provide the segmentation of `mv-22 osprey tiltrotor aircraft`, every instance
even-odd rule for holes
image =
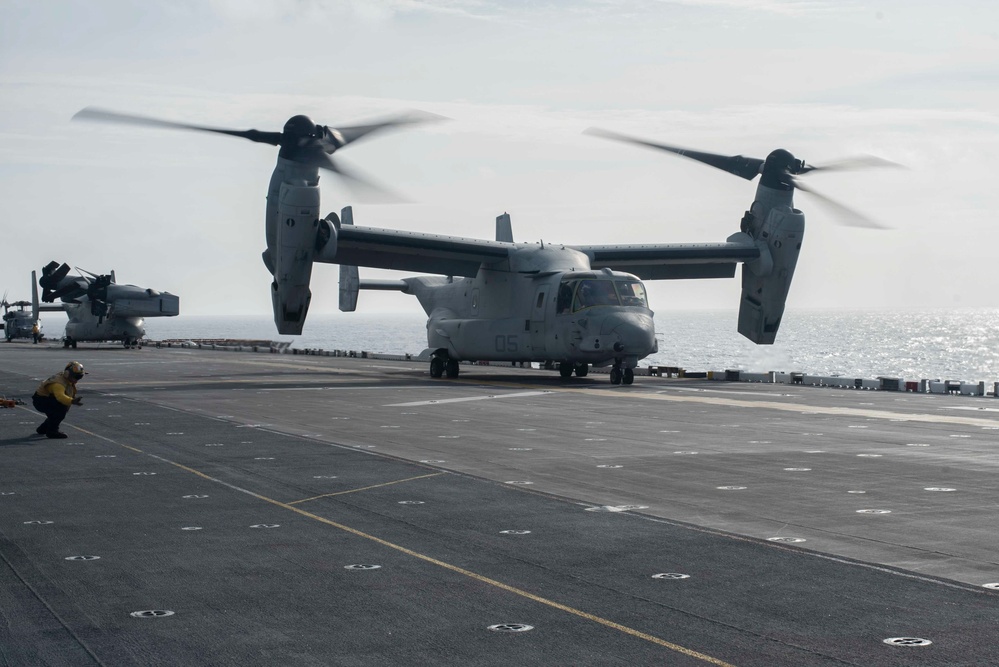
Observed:
[[[354,311],[359,289],[396,290],[416,296],[426,312],[431,377],[458,377],[460,360],[528,362],[557,361],[562,377],[585,376],[591,365],[609,366],[612,384],[631,384],[637,362],[657,350],[653,319],[642,280],[734,277],[737,262],[743,265],[738,331],[757,344],[774,343],[803,238],[804,217],[792,202],[799,175],[817,169],[779,149],[764,159],[720,156],[651,143],[603,131],[590,133],[653,147],[695,159],[747,179],[762,175],[753,204],[742,220],[741,230],[720,243],[688,244],[581,245],[514,243],[508,215],[498,217],[496,241],[355,226],[351,207],[320,217],[319,168],[365,183],[333,162],[332,152],[375,131],[416,121],[412,116],[337,130],[315,124],[306,116],[291,117],[281,133],[221,129],[86,108],[73,118],[219,133],[281,146],[267,195],[265,265],[272,275],[271,294],[276,325],[280,334],[300,335],[308,312],[312,267],[315,262],[340,264],[340,309]],[[359,280],[357,266],[435,274],[394,280]],[[861,160],[859,166],[872,166],[872,160]],[[843,162],[828,168],[856,166]]]
[[[32,272],[32,304],[35,320],[39,311],[59,312],[64,311],[68,317],[63,343],[64,347],[76,348],[80,341],[121,341],[126,348],[140,347],[145,331],[143,324],[146,317],[175,316],[179,314],[179,298],[174,295],[132,285],[117,285],[114,274],[69,276],[70,266],[52,261],[42,269],[42,277],[36,281],[36,273]],[[38,299],[37,285],[43,288],[42,302],[50,303],[61,300],[61,305],[41,306]]]

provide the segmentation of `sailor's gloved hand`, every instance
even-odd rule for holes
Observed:
[[[82,405],[82,399],[78,397],[74,397],[72,400],[72,404],[75,405]]]

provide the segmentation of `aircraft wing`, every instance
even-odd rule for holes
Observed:
[[[747,235],[744,241],[734,237],[725,243],[601,245],[572,246],[577,250],[589,256],[592,269],[608,268],[633,274],[644,280],[695,279],[710,278],[729,278],[735,276],[736,263],[751,261],[760,257],[760,251]]]
[[[435,274],[474,277],[482,264],[494,264],[506,260],[514,244],[506,242],[348,225],[341,225],[338,231],[335,253],[319,251],[314,260],[318,262]]]

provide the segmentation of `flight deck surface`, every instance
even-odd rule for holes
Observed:
[[[999,665],[999,590],[998,533],[996,529],[999,401],[992,399],[638,377],[632,386],[612,386],[603,374],[563,381],[552,371],[464,365],[459,380],[430,379],[425,362],[171,349],[63,348],[13,344],[0,346],[0,394],[28,399],[39,380],[76,358],[91,372],[80,384],[84,405],[72,408],[63,428],[70,438],[52,441],[33,434],[42,418],[29,407],[0,411],[0,664],[288,665]]]

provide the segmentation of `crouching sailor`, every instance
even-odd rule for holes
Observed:
[[[67,414],[71,405],[81,405],[81,400],[77,396],[77,383],[86,373],[81,363],[75,361],[68,363],[63,371],[43,381],[38,387],[32,398],[34,407],[48,418],[36,429],[37,433],[55,439],[69,437],[59,430],[59,426]]]

